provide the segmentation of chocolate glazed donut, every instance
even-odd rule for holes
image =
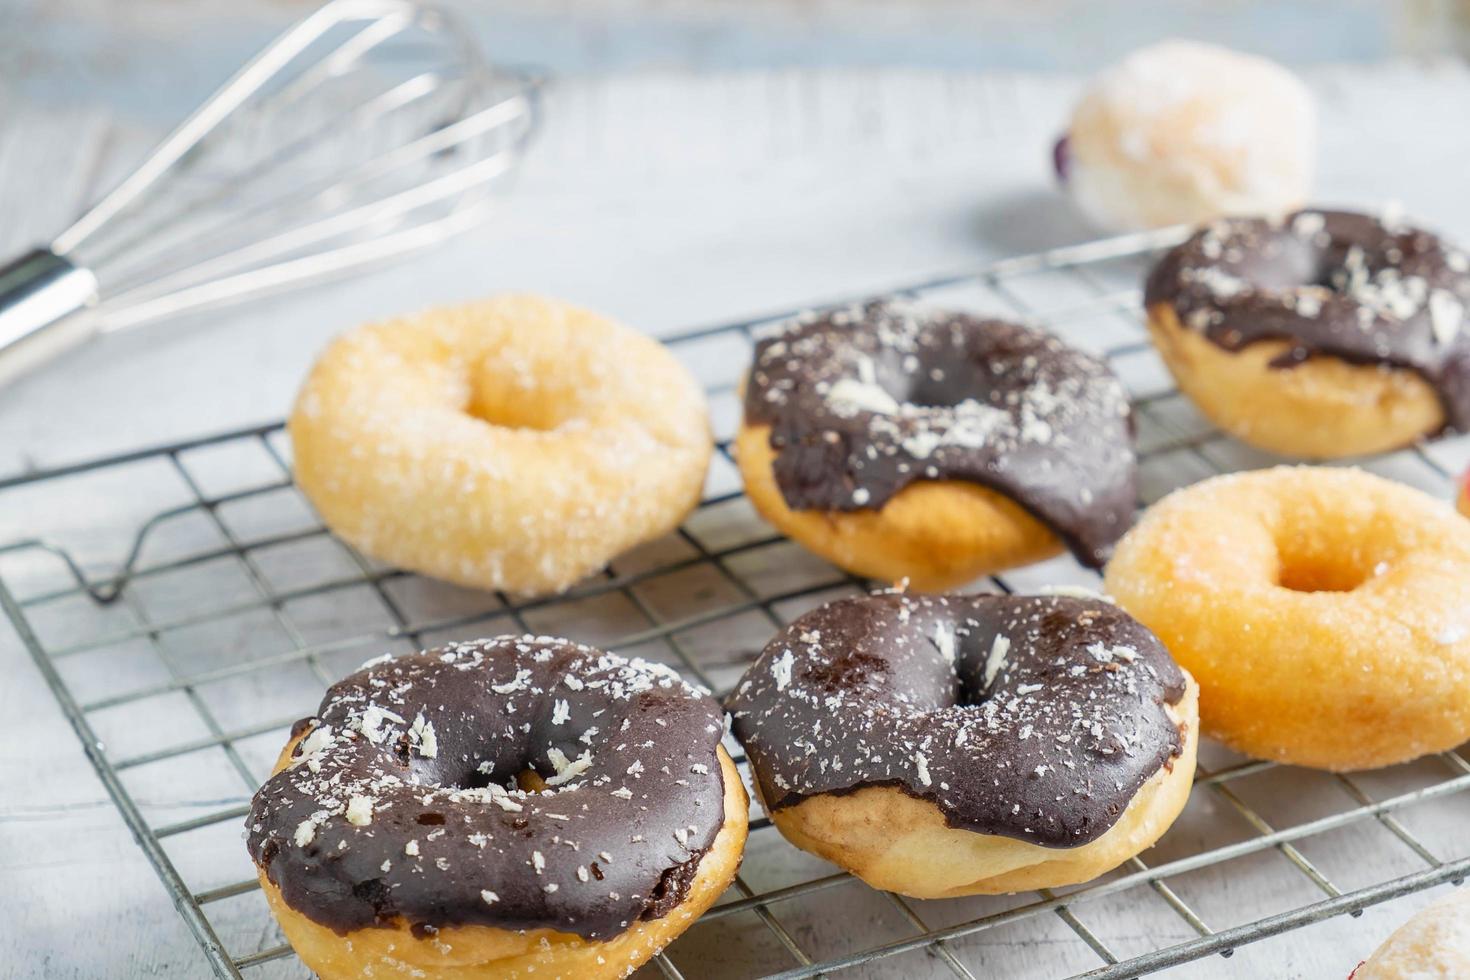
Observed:
[[[743,788],[720,744],[724,724],[718,704],[660,665],[628,660],[548,637],[502,637],[369,664],[329,690],[317,715],[297,724],[275,774],[253,798],[247,845],[281,925],[304,960],[324,977],[357,976],[365,966],[398,976],[616,976],[649,958],[720,894],[737,867],[746,823]]]
[[[1148,629],[1105,600],[1060,596],[912,596],[884,593],[832,603],[798,619],[769,645],[728,700],[734,731],[747,750],[760,799],[791,842],[842,865],[871,884],[920,898],[1002,892],[1085,881],[1116,866],[1156,840],[1180,812],[1192,781],[1197,727],[1196,687]]]
[[[1132,520],[1136,463],[1127,393],[1105,364],[1044,333],[1009,322],[884,300],[799,320],[760,340],[744,394],[744,423],[738,445],[746,487],[759,510],[787,533],[845,568],[877,578],[909,577],[916,587],[932,591],[960,584],[984,573],[1046,557],[1065,544],[1082,563],[1099,568]]]
[[[1391,450],[1446,429],[1470,430],[1470,331],[1465,330],[1465,312],[1470,303],[1470,257],[1428,232],[1369,215],[1330,211],[1301,211],[1280,220],[1234,219],[1214,222],[1165,255],[1149,275],[1145,291],[1151,334],[1178,382],[1214,422],[1248,442],[1283,454],[1326,458]]]

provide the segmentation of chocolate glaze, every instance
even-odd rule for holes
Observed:
[[[317,716],[298,724],[294,734],[306,733],[289,768],[273,776],[255,796],[247,823],[249,852],[293,909],[340,933],[405,920],[418,936],[452,925],[480,924],[509,929],[548,928],[605,941],[641,919],[658,918],[680,903],[724,821],[722,770],[716,752],[724,727],[719,705],[660,665],[625,659],[549,637],[499,637],[371,663],[329,689]],[[539,793],[519,790],[515,779],[529,768],[553,784]]]
[[[1380,364],[1413,370],[1437,391],[1450,427],[1470,430],[1470,324],[1464,323],[1464,310],[1470,306],[1470,257],[1430,233],[1369,215],[1329,211],[1301,211],[1276,222],[1258,218],[1215,221],[1164,256],[1147,279],[1145,302],[1172,305],[1181,323],[1231,352],[1260,340],[1288,340],[1291,348],[1271,365],[1288,369],[1315,356],[1330,355],[1355,364]]]
[[[1178,703],[1185,690],[1185,676],[1150,630],[1105,600],[1060,596],[908,596],[890,592],[830,603],[798,619],[767,647],[726,702],[764,799],[775,810],[818,794],[840,794],[888,784],[937,806],[950,826],[1055,847],[1081,846],[1110,829],[1141,786],[1182,751],[1182,734],[1163,707]]]
[[[1104,364],[1046,334],[1011,323],[884,300],[814,316],[787,325],[759,342],[745,394],[745,423],[770,426],[775,479],[787,504],[794,509],[845,511],[882,507],[893,495],[917,480],[961,480],[981,484],[1008,496],[1052,529],[1083,563],[1100,568],[1132,520],[1136,466],[1126,392]]]

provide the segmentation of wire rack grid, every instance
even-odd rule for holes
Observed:
[[[507,631],[549,632],[669,663],[718,694],[726,692],[776,629],[815,604],[869,586],[809,555],[762,524],[742,496],[728,441],[739,421],[737,381],[759,326],[792,315],[783,312],[665,338],[707,385],[719,445],[703,503],[675,535],[638,549],[564,595],[527,599],[455,589],[377,564],[330,536],[291,485],[288,444],[276,423],[0,481],[0,513],[51,513],[46,529],[0,548],[0,605],[51,688],[103,783],[219,977],[307,975],[271,922],[240,840],[241,820],[294,720],[313,712],[323,688],[370,655]],[[727,896],[639,975],[672,977],[977,976],[1131,977],[1150,974],[1277,975],[1249,964],[1253,943],[1316,924],[1339,923],[1370,906],[1462,879],[1469,871],[1470,763],[1462,749],[1375,773],[1332,776],[1252,761],[1206,743],[1192,803],[1161,844],[1093,883],[1051,892],[930,902],[879,893],[792,847],[756,812],[743,869]],[[1103,241],[1005,261],[884,292],[1034,320],[1107,359],[1130,390],[1138,424],[1142,505],[1208,474],[1273,463],[1212,429],[1174,389],[1142,330],[1137,283],[1169,233]],[[1463,436],[1360,462],[1369,468],[1445,496],[1470,450]],[[1024,591],[1052,583],[1097,585],[1096,574],[1062,557],[975,584],[979,590]],[[1358,957],[1344,952],[1344,975]]]

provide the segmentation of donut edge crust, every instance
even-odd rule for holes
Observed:
[[[446,927],[424,940],[414,936],[405,922],[359,929],[342,936],[290,907],[262,867],[255,870],[271,912],[296,954],[323,980],[357,980],[369,966],[376,977],[422,980],[504,980],[531,976],[535,980],[598,980],[628,976],[679,936],[725,892],[740,867],[748,831],[749,799],[735,765],[723,746],[717,748],[724,785],[724,822],[714,842],[702,859],[684,902],[660,918],[635,922],[628,930],[603,942],[590,941],[574,934],[542,929],[521,932],[480,925]],[[303,733],[287,742],[271,774],[287,766]]]
[[[1155,843],[1183,811],[1193,783],[1198,742],[1198,686],[1186,670],[1186,689],[1178,704],[1166,707],[1181,732],[1181,752],[1140,787],[1117,822],[1101,837],[1075,848],[1048,848],[1012,838],[949,827],[937,806],[891,786],[868,786],[850,793],[814,795],[798,804],[773,811],[761,801],[772,821],[791,844],[843,867],[873,887],[921,899],[1001,894],[1082,883],[1108,872]]]
[[[1272,368],[1269,363],[1292,347],[1287,340],[1257,341],[1238,351],[1227,350],[1182,324],[1172,303],[1158,302],[1147,308],[1149,337],[1182,392],[1218,427],[1248,444],[1283,456],[1325,460],[1397,450],[1441,429],[1446,422],[1443,406],[1433,387],[1412,370],[1384,365],[1358,365],[1330,355],[1319,355],[1291,368]]]
[[[823,510],[793,511],[786,503],[772,471],[775,455],[770,445],[771,426],[742,424],[736,439],[736,457],[748,498],[762,517],[807,549],[850,572],[876,580],[894,582],[907,578],[912,589],[925,592],[940,592],[969,583],[980,576],[1052,557],[1064,551],[1060,538],[1017,503],[992,489],[963,480],[918,481],[897,492],[881,509],[844,512]]]
[[[1363,470],[1302,465],[1226,474],[1181,488],[1152,506],[1122,541],[1105,572],[1105,586],[1118,605],[1149,628],[1202,686],[1202,732],[1246,756],[1330,771],[1357,771],[1398,764],[1461,745],[1470,734],[1470,633],[1441,641],[1446,623],[1463,630],[1470,587],[1470,528],[1446,502]],[[1350,510],[1320,518],[1338,527],[1351,516],[1398,542],[1405,552],[1371,586],[1390,590],[1367,601],[1351,592],[1289,590],[1269,576],[1282,559],[1262,509],[1280,507],[1277,494],[1312,510],[1334,500]],[[1321,537],[1288,514],[1278,519],[1313,543]],[[1406,525],[1381,526],[1384,512]],[[1360,551],[1376,556],[1372,543],[1357,542]]]

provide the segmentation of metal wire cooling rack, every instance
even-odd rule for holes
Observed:
[[[0,603],[71,722],[99,776],[220,978],[306,976],[268,917],[240,839],[241,819],[294,719],[312,713],[323,687],[372,654],[512,630],[562,633],[603,647],[665,661],[717,692],[725,692],[778,626],[818,602],[865,587],[769,531],[743,500],[727,442],[737,423],[736,374],[749,360],[753,329],[781,314],[688,332],[667,341],[708,385],[719,444],[704,502],[677,534],[636,551],[564,595],[527,601],[454,589],[375,564],[329,536],[293,488],[280,425],[247,429],[0,481],[0,513],[48,513],[45,531],[0,548]],[[1159,845],[1096,882],[1056,892],[924,902],[879,893],[784,843],[765,819],[755,819],[742,873],[727,896],[639,975],[671,977],[818,976],[1123,978],[1178,968],[1189,976],[1279,976],[1273,937],[1309,926],[1327,948],[1341,948],[1342,975],[1376,942],[1357,935],[1344,916],[1470,873],[1470,764],[1463,749],[1372,774],[1330,775],[1246,760],[1207,743],[1192,803]],[[1105,355],[1133,395],[1139,426],[1143,503],[1211,473],[1271,463],[1210,428],[1174,390],[1141,330],[1137,288],[1152,249],[1167,243],[1168,234],[1111,240],[1019,258],[894,290],[942,303],[1040,320],[1075,344]],[[1450,473],[1470,459],[1470,439],[1459,438],[1364,461],[1362,465],[1440,495],[1450,494]],[[1096,584],[1097,577],[1065,558],[979,582],[978,588],[1022,591],[1050,583]]]

